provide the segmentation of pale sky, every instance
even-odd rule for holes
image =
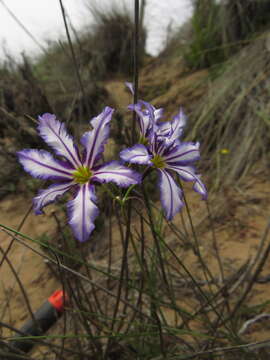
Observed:
[[[24,25],[43,46],[45,43],[46,39],[55,40],[64,35],[64,27],[58,0],[0,0],[0,58],[3,59],[4,55],[3,47],[7,49],[8,53],[18,58],[20,53],[24,51],[28,54],[35,55],[40,51],[38,47],[35,43],[12,18],[3,5],[4,2]],[[166,30],[170,23],[173,27],[182,23],[191,15],[191,0],[147,0],[147,4],[145,18],[145,23],[148,29],[148,36],[147,51],[153,54],[157,54],[162,47],[166,38]],[[65,7],[74,27],[78,30],[91,22],[91,15],[86,6],[87,1],[93,0],[62,0]],[[99,2],[105,9],[112,0],[99,0]],[[123,0],[130,6],[132,5],[132,0]]]

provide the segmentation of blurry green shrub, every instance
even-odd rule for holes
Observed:
[[[220,23],[217,21],[220,5],[216,4],[214,0],[202,0],[194,3],[194,12],[191,20],[192,30],[192,36],[191,41],[184,56],[186,63],[193,69],[198,69],[208,67],[216,63],[224,61],[224,56],[223,49],[219,48],[222,42],[220,31]]]
[[[96,7],[92,10],[95,20],[95,24],[92,33],[92,43],[88,50],[84,56],[86,57],[92,58],[92,64],[94,72],[98,74],[102,77],[107,77],[113,74],[118,74],[131,75],[133,72],[134,23],[131,15],[127,9],[115,5],[103,11]],[[139,41],[140,51],[139,61],[141,66],[143,59],[145,50],[146,32],[145,28],[140,28],[140,37]]]
[[[169,36],[166,46],[162,54],[169,56],[183,56],[189,68],[194,69],[206,68],[224,61],[234,54],[249,42],[252,38],[257,36],[270,27],[270,1],[236,0],[225,1],[207,0],[193,0],[193,13],[191,19]]]

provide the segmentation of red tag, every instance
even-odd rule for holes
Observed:
[[[64,308],[64,292],[61,290],[56,290],[48,299],[48,300],[55,309],[59,312],[63,312]]]

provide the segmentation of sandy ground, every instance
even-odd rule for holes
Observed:
[[[19,278],[33,310],[37,309],[53,291],[57,290],[59,285],[48,270],[47,266],[44,262],[43,258],[33,253],[34,252],[15,241],[8,255],[8,259]],[[8,263],[5,261],[0,270],[0,305],[1,319],[9,324],[13,326],[18,327],[28,319],[29,315],[23,294],[18,284]],[[31,197],[17,196],[13,195],[8,197],[0,202],[1,223],[16,230],[22,219],[31,205]],[[47,216],[35,216],[32,211],[27,218],[21,230],[22,233],[35,239],[45,233],[49,235],[55,230],[56,226],[52,218]],[[7,249],[12,239],[2,231],[1,233],[1,246],[2,250]],[[39,250],[39,246],[34,244],[30,241],[25,240],[28,244]]]
[[[221,196],[222,200],[217,200],[216,196],[210,197],[211,208],[218,204],[219,210],[213,214],[215,232],[225,276],[235,273],[248,259],[255,254],[267,222],[267,215],[270,209],[270,201],[268,196],[268,179],[262,176],[256,179],[252,178],[241,190],[230,190]],[[59,283],[53,276],[41,257],[15,241],[8,257],[20,279],[31,304],[33,310],[37,309],[48,296],[59,287]],[[0,308],[2,320],[18,328],[28,317],[28,312],[22,292],[6,261],[0,270],[0,284],[1,288],[0,297]],[[187,191],[187,198],[193,217],[198,225],[197,229],[201,253],[208,266],[216,277],[220,276],[218,264],[215,252],[213,248],[212,233],[209,229],[209,221],[205,213],[205,203],[198,200],[198,195],[185,187]],[[31,198],[22,196],[10,196],[0,202],[1,223],[16,229],[31,202]],[[31,213],[27,218],[21,230],[26,235],[36,238],[42,234],[53,234],[56,228],[55,222],[50,214],[53,209],[52,205],[46,210],[47,215],[37,216]],[[174,235],[167,229],[166,234],[168,241],[174,248],[177,254],[193,272],[199,278],[203,279],[202,271],[197,258],[189,248],[182,246]],[[259,305],[270,299],[270,290],[269,283],[264,284],[256,284],[249,300],[249,305]],[[11,241],[10,237],[2,233],[1,245],[2,249],[6,249]],[[266,276],[270,274],[270,263],[268,260],[261,276]],[[181,216],[177,215],[174,222],[179,228],[183,227]],[[256,335],[257,329],[253,337],[262,339],[269,334],[263,332]],[[118,252],[120,239],[114,239],[114,251]],[[184,211],[184,219],[188,228],[186,211]],[[107,261],[100,257],[100,265]],[[263,311],[270,310],[269,304]],[[139,227],[135,220],[134,228]],[[38,246],[28,242],[30,244],[38,249]],[[118,237],[115,229],[114,238]],[[184,294],[180,292],[182,299]]]

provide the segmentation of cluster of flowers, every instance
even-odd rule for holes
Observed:
[[[192,164],[199,159],[199,143],[183,142],[179,140],[187,120],[182,110],[171,121],[160,122],[164,110],[156,108],[149,103],[140,100],[137,104],[129,105],[129,109],[136,112],[140,129],[140,138],[137,144],[130,148],[124,149],[120,154],[121,161],[116,161],[100,164],[104,146],[109,137],[110,123],[114,110],[107,106],[101,114],[91,120],[92,130],[83,134],[80,141],[83,147],[83,151],[81,155],[72,138],[68,133],[64,123],[59,122],[53,114],[46,113],[39,117],[39,123],[38,130],[39,134],[61,159],[56,159],[48,152],[43,150],[29,149],[22,150],[17,153],[20,162],[26,171],[36,178],[53,180],[57,182],[40,192],[33,200],[35,214],[42,214],[42,208],[55,200],[69,190],[75,190],[74,198],[67,203],[69,221],[75,237],[80,241],[86,241],[94,228],[94,222],[99,212],[96,203],[96,198],[94,184],[112,182],[121,187],[127,187],[141,182],[142,178],[139,173],[123,165],[124,162],[146,165],[157,170],[159,174],[159,183],[161,202],[167,219],[171,220],[183,205],[182,192],[172,176],[173,171],[184,180],[194,182],[194,190],[201,194],[204,200],[207,195],[206,189]]]

